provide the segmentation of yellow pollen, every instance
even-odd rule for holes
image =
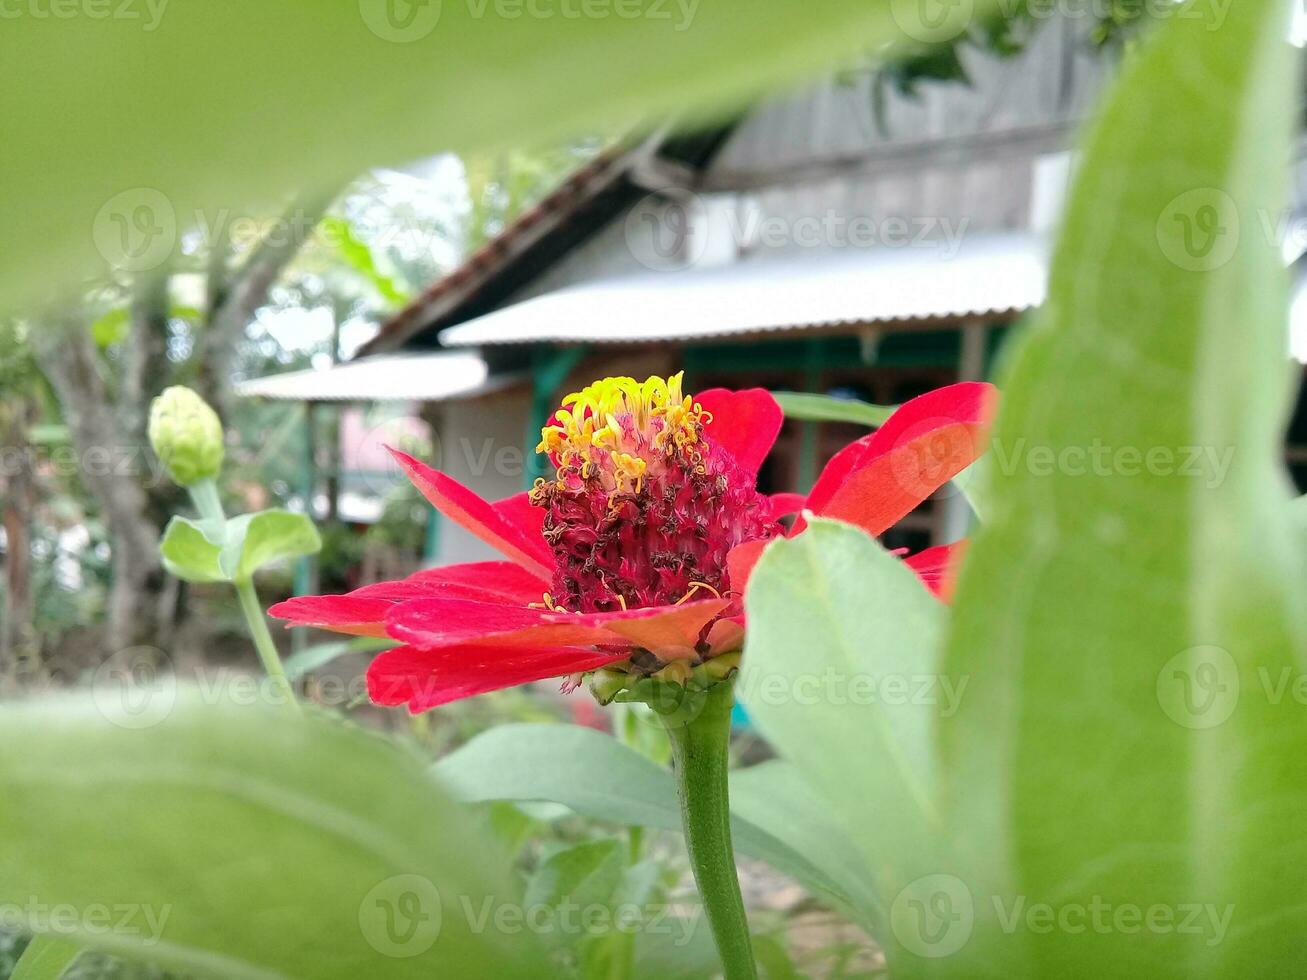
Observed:
[[[586,481],[600,479],[607,491],[640,490],[651,463],[655,465],[677,453],[684,453],[693,466],[701,465],[697,445],[703,425],[711,419],[709,413],[682,392],[683,371],[666,378],[651,376],[642,383],[630,377],[609,377],[565,397],[551,424],[543,428],[537,452],[549,454],[557,462],[561,482],[564,470],[570,469]]]

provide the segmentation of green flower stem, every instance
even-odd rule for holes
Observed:
[[[265,616],[251,580],[247,579],[233,583],[240,601],[241,608],[258,654],[269,677],[292,709],[298,712],[299,706],[292,686],[286,675],[273,639],[268,628]]]
[[[694,874],[723,967],[725,980],[757,980],[746,914],[736,872],[731,839],[727,774],[732,699],[730,682],[721,682],[711,685],[702,698],[702,709],[689,718],[665,717],[664,722],[670,737],[684,832]]]
[[[209,521],[224,522],[225,516],[216,484],[213,479],[202,479],[187,487],[193,503],[203,520]]]
[[[295,711],[300,710],[293,687],[286,675],[252,581],[248,579],[233,582],[246,623],[256,650],[266,672],[288,705]],[[194,505],[203,520],[222,523],[226,520],[216,485],[212,479],[202,479],[187,487]]]

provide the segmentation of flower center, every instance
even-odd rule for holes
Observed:
[[[544,530],[557,561],[552,593],[545,601],[570,610],[590,612],[668,604],[727,591],[726,554],[739,542],[767,536],[773,531],[762,498],[731,457],[704,434],[712,416],[682,391],[682,373],[666,378],[652,377],[643,382],[625,377],[603,379],[566,398],[543,434],[537,451],[547,453],[557,469],[554,480],[538,479],[531,495],[532,504],[546,508]]]

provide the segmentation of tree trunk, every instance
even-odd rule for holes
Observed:
[[[0,690],[7,689],[15,682],[34,674],[40,663],[39,641],[34,626],[34,600],[31,577],[31,527],[34,504],[34,476],[27,430],[34,416],[34,406],[26,395],[16,398],[10,405],[0,407],[0,444],[13,450],[11,457],[3,472],[3,525],[5,533],[5,584],[3,610],[0,616]]]
[[[110,534],[112,557],[112,580],[107,605],[106,648],[110,653],[133,645],[156,642],[163,572],[158,554],[159,528],[149,517],[149,502],[142,477],[149,473],[147,446],[122,432],[99,368],[98,357],[86,324],[77,316],[42,330],[34,330],[32,337],[39,365],[55,389],[77,453],[78,474],[87,490],[98,502]]]

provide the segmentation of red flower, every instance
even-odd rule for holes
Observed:
[[[787,533],[778,519],[802,512],[839,519],[880,535],[978,457],[995,390],[990,385],[966,382],[937,390],[905,403],[880,429],[844,448],[829,462],[809,494],[758,494],[756,474],[782,427],[782,411],[767,391],[715,389],[684,398],[678,375],[666,380],[606,379],[566,399],[544,431],[540,447],[557,467],[556,478],[495,504],[403,453],[391,451],[433,506],[511,559],[438,568],[342,595],[293,598],[270,609],[273,616],[338,632],[391,637],[404,644],[379,655],[368,669],[369,694],[379,704],[406,704],[413,713],[472,695],[551,677],[567,677],[610,666],[645,676],[676,660],[694,663],[740,648],[745,631],[741,598],[749,574],[766,544],[777,535],[802,533],[802,515]],[[904,560],[933,592],[947,600],[961,544],[925,550]]]

